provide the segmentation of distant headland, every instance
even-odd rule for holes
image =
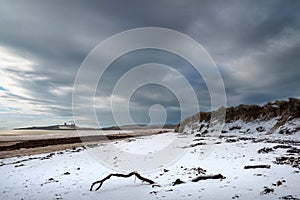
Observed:
[[[177,125],[170,124],[160,125],[145,125],[143,124],[133,125],[113,126],[100,128],[82,127],[77,126],[75,123],[65,123],[60,125],[40,126],[36,126],[17,128],[12,129],[15,130],[127,130],[146,129],[154,129],[159,128],[170,129],[174,129]]]

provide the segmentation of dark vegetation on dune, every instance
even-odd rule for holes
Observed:
[[[289,98],[288,102],[283,100],[281,101],[269,102],[263,106],[255,105],[244,105],[242,104],[236,107],[222,108],[216,111],[210,112],[201,112],[194,115],[185,119],[179,124],[177,126],[175,130],[177,132],[181,132],[186,124],[192,122],[210,122],[212,114],[217,115],[221,111],[226,111],[225,121],[226,123],[233,122],[239,120],[243,121],[248,122],[256,120],[268,120],[276,117],[280,117],[278,121],[275,125],[269,132],[271,133],[275,130],[280,126],[284,124],[288,121],[296,118],[300,118],[300,99],[293,98]],[[258,132],[263,131],[259,129]]]

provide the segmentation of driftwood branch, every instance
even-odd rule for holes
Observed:
[[[141,176],[139,173],[135,172],[132,172],[128,174],[124,174],[114,173],[110,174],[104,178],[98,181],[93,182],[90,188],[90,191],[92,191],[94,186],[97,184],[99,184],[99,186],[94,190],[96,191],[100,189],[105,181],[111,178],[112,176],[119,177],[127,178],[132,176],[135,175],[136,177],[137,178],[144,182],[146,182],[152,185],[152,187],[160,187],[160,185],[155,184],[155,182],[147,178]],[[195,182],[197,182],[201,180],[214,179],[225,179],[226,177],[221,174],[216,174],[214,175],[202,175],[195,178],[190,181]],[[187,183],[179,179],[176,179],[176,181],[172,183],[172,186]]]
[[[220,180],[227,178],[225,177],[221,174],[217,174],[215,175],[207,175],[199,176],[193,179],[192,178],[192,182],[197,182],[201,180],[214,179],[222,179]]]
[[[116,173],[114,174],[110,174],[101,180],[94,182],[92,184],[90,188],[90,191],[92,191],[94,186],[97,184],[99,184],[99,185],[95,190],[95,191],[99,190],[104,182],[112,177],[112,176],[119,177],[127,178],[132,176],[134,175],[139,179],[144,182],[146,182],[150,184],[154,184],[155,182],[151,180],[141,176],[139,173],[135,172],[132,172],[128,174],[120,174]]]
[[[244,169],[251,169],[262,168],[267,168],[268,169],[272,166],[268,165],[247,165],[249,166],[244,166]]]

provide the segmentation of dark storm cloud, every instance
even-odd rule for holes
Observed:
[[[300,73],[299,66],[300,36],[300,2],[280,0],[268,1],[198,1],[194,0],[132,1],[56,1],[12,1],[6,0],[1,2],[0,11],[0,44],[2,55],[12,57],[10,63],[0,63],[1,76],[6,76],[0,83],[1,105],[0,110],[8,110],[4,107],[19,107],[13,102],[24,101],[23,112],[33,110],[37,111],[36,115],[46,112],[53,116],[71,117],[72,88],[77,71],[82,61],[97,44],[113,34],[132,28],[151,26],[170,28],[187,34],[203,45],[219,67],[224,80],[229,105],[236,105],[242,103],[255,104],[277,99],[285,99],[291,96],[299,97]],[[105,78],[106,85],[102,85],[102,90],[97,94],[105,96],[110,94],[111,86],[120,75],[124,74],[125,65],[132,66],[155,60],[159,63],[164,63],[174,67],[184,74],[195,87],[204,109],[209,109],[210,104],[208,92],[203,80],[192,71],[185,62],[157,51],[153,52],[135,53],[117,61]],[[150,92],[145,90],[133,99],[134,105],[147,105],[152,101],[146,97]],[[164,99],[171,106],[176,104],[171,94],[159,93],[160,99]],[[12,110],[11,117],[0,115],[0,121],[8,121],[16,118]],[[106,118],[105,124],[109,125],[110,118]],[[22,67],[25,62],[27,68]]]

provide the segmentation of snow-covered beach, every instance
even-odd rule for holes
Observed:
[[[0,159],[1,180],[0,199],[256,199],[295,199],[300,198],[299,185],[299,165],[281,164],[277,162],[279,157],[293,157],[299,161],[299,153],[300,137],[299,132],[291,135],[285,135],[277,134],[267,135],[260,133],[241,133],[237,129],[216,137],[205,135],[196,136],[191,146],[186,148],[185,153],[175,162],[149,173],[140,174],[154,181],[160,186],[154,187],[133,177],[127,178],[114,177],[104,182],[103,186],[97,191],[89,191],[92,182],[103,178],[109,174],[116,172],[97,161],[86,149],[81,147],[44,154]],[[110,142],[116,146],[133,152],[144,149],[146,144],[157,144],[147,146],[147,151],[151,152],[164,147],[173,137],[178,137],[180,133],[169,132],[163,134],[147,136]],[[223,175],[225,179],[202,180],[198,182],[190,181],[197,176],[215,174],[219,173]],[[213,144],[211,151],[205,157],[201,156],[202,148],[205,148],[206,143]],[[270,165],[270,168],[243,169],[247,165],[262,165]],[[179,179],[186,183],[172,186],[176,179]],[[264,148],[270,151],[258,151]],[[101,148],[101,146],[96,146],[92,148]]]

